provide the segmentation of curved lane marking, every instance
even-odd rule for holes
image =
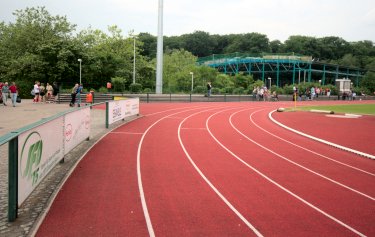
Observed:
[[[276,186],[284,191],[302,202],[335,222],[339,224],[358,235],[362,237],[363,237],[367,236],[357,230],[341,221],[325,212],[307,201],[299,196],[273,180],[269,177],[261,172],[257,169],[247,163],[234,153],[225,146],[214,136],[209,128],[208,123],[209,121],[212,117],[221,112],[217,112],[209,117],[206,122],[206,126],[208,131],[214,140],[225,150],[235,158],[243,164]]]
[[[260,112],[261,110],[255,112],[250,115],[250,121],[257,127],[270,135],[283,141],[299,148],[304,150],[321,157],[331,161],[356,170],[367,174],[373,176],[375,176],[375,174],[361,169],[350,165],[336,160],[334,159],[309,149],[294,143],[290,141],[276,135],[263,128],[253,121],[253,114]]]
[[[199,174],[202,178],[210,187],[222,200],[245,224],[259,237],[263,236],[243,215],[226,199],[224,195],[220,193],[220,192],[210,181],[203,173],[195,163],[192,159],[185,147],[181,138],[181,127],[184,122],[189,118],[205,111],[202,111],[192,114],[184,119],[180,124],[178,128],[178,137],[182,148],[185,153],[186,156],[195,169]],[[226,109],[221,112],[225,111],[233,109],[234,108],[229,108],[231,109]]]
[[[269,117],[273,122],[282,127],[288,130],[303,136],[328,145],[344,150],[350,152],[354,153],[358,155],[366,157],[371,159],[375,159],[375,156],[370,154],[353,149],[337,144],[315,137],[299,131],[289,127],[277,121],[272,117],[272,113],[273,113],[277,110],[274,110],[269,113]]]
[[[243,111],[238,111],[230,116],[229,121],[232,127],[240,134],[245,138],[251,142],[255,144],[265,150],[286,161],[309,172],[318,176],[333,183],[349,190],[365,197],[373,201],[375,200],[375,198],[361,192],[352,188],[332,179],[321,174],[295,162],[280,154],[264,146],[250,138],[244,134],[235,127],[232,122],[232,117],[236,114],[246,110],[241,110]],[[253,112],[254,113],[258,111]]]
[[[141,167],[141,154],[142,146],[145,136],[148,134],[149,130],[157,124],[164,119],[175,115],[181,113],[186,112],[197,109],[202,109],[207,108],[207,106],[205,107],[197,107],[191,108],[171,114],[165,116],[159,119],[147,128],[145,132],[143,134],[138,145],[137,156],[137,174],[138,186],[140,194],[141,201],[142,207],[146,221],[146,223],[149,234],[150,237],[155,237],[155,233],[153,228],[146,201],[142,182]]]

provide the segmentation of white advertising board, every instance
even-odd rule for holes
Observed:
[[[90,110],[89,106],[88,108],[78,110],[65,115],[64,138],[64,155],[68,153],[79,144],[90,136],[91,123]]]
[[[127,99],[111,101],[108,102],[108,124],[111,124],[118,121],[130,116],[137,115],[139,114],[139,98],[130,98],[132,99]]]
[[[133,99],[129,99],[125,100],[125,115],[126,117],[136,115],[140,114],[139,113],[139,98],[131,98]]]
[[[127,100],[118,100],[114,101],[109,101],[108,104],[108,124],[112,124],[112,123],[116,122],[125,118],[125,101]]]
[[[24,201],[37,186],[40,182],[50,171],[63,157],[63,145],[62,141],[63,137],[63,117],[60,117],[48,122],[28,131],[23,133],[18,136],[18,205],[21,205]]]

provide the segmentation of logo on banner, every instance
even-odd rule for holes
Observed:
[[[43,148],[43,142],[39,133],[37,132],[33,132],[29,134],[24,143],[22,148],[20,162],[20,167],[21,177],[29,181],[32,180],[32,185],[36,184],[38,180],[40,167],[39,167],[41,160]]]
[[[72,139],[73,131],[72,126],[71,124],[67,124],[65,128],[65,137],[66,141],[70,141],[71,137]]]

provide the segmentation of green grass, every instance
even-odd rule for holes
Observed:
[[[360,114],[375,115],[375,104],[355,104],[351,105],[340,105],[320,106],[310,106],[298,107],[298,110],[309,110],[313,109],[318,110],[326,110],[333,111],[336,113],[347,113]]]

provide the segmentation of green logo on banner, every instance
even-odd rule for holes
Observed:
[[[41,161],[43,147],[43,143],[40,134],[36,132],[32,132],[32,133],[28,135],[22,148],[21,154],[20,167],[22,177],[27,179],[28,180],[32,179],[32,185],[35,185],[37,183],[39,176],[39,165]]]

